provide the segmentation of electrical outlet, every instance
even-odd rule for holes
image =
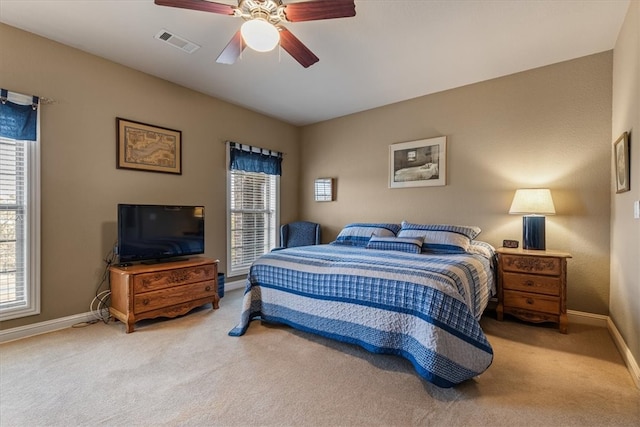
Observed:
[[[640,219],[640,200],[636,200],[635,202],[634,200],[634,219]]]

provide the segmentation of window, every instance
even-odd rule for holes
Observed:
[[[277,234],[277,222],[278,176],[261,173],[232,170],[229,173],[229,196],[230,200],[229,225],[229,254],[228,276],[246,274],[253,261],[276,246]]]
[[[246,274],[254,260],[273,249],[277,243],[277,234],[279,219],[279,174],[270,174],[254,171],[262,168],[259,164],[262,159],[269,160],[271,154],[263,155],[258,153],[256,158],[251,156],[253,148],[249,147],[249,151],[242,152],[242,147],[234,150],[243,158],[236,162],[231,161],[232,166],[228,173],[228,225],[227,276],[233,276]],[[240,168],[253,169],[253,171],[241,170]],[[235,149],[231,146],[230,153]]]
[[[0,136],[0,320],[6,320],[40,313],[40,289],[39,266],[40,244],[40,155],[38,142],[12,139]],[[10,94],[9,101],[31,104],[31,97],[25,103],[21,96]],[[8,119],[8,110],[2,109],[1,123],[5,125]]]

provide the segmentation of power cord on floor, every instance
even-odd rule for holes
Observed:
[[[117,256],[112,248],[107,254],[104,260],[105,266],[99,282],[97,286],[95,296],[90,304],[90,311],[93,315],[94,319],[72,325],[73,328],[84,327],[100,322],[108,323],[111,317],[109,312],[110,296],[111,295],[109,279],[109,268],[114,262]],[[106,289],[100,290],[106,285]]]

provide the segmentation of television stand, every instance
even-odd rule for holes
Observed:
[[[195,308],[211,302],[213,309],[217,309],[219,305],[217,274],[218,260],[201,257],[195,257],[185,260],[173,261],[150,265],[140,264],[128,266],[113,266],[109,268],[110,275],[111,305],[109,309],[112,316],[126,325],[126,333],[134,332],[134,323],[140,320],[161,317],[173,318],[187,313]]]

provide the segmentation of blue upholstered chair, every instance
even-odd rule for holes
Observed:
[[[316,245],[321,243],[321,229],[320,224],[306,221],[300,221],[282,225],[280,231],[280,249],[284,248],[301,246]]]

